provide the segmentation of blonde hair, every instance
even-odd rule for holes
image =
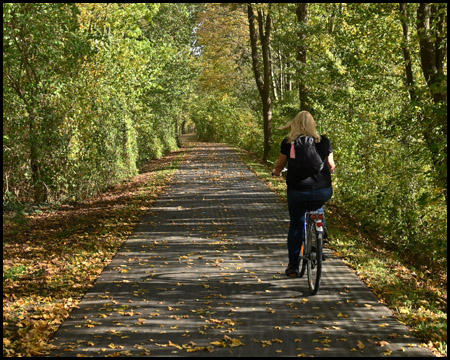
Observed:
[[[316,129],[316,124],[314,119],[311,114],[307,111],[300,111],[294,118],[294,119],[279,129],[285,129],[290,128],[291,130],[288,136],[288,141],[291,142],[298,138],[298,137],[302,135],[311,136],[315,138],[315,142],[318,143],[322,140]]]

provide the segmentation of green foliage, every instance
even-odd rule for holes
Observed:
[[[446,125],[442,121],[446,116],[446,102],[436,104],[433,100],[424,78],[419,58],[419,41],[417,32],[411,31],[410,47],[415,84],[416,99],[412,103],[406,84],[405,67],[402,50],[404,42],[398,4],[365,3],[361,4],[308,4],[308,21],[300,30],[295,13],[295,4],[272,4],[273,30],[271,45],[272,73],[273,111],[274,142],[268,163],[275,162],[279,154],[279,145],[287,132],[276,130],[300,110],[296,74],[300,69],[308,86],[312,113],[316,120],[320,133],[328,135],[332,142],[337,168],[333,180],[335,190],[333,201],[357,219],[360,226],[380,235],[380,247],[394,249],[402,254],[404,260],[442,272],[446,270],[446,217],[446,180],[447,162]],[[216,8],[212,5],[202,12],[199,39],[202,51],[199,55],[199,62],[218,64],[200,77],[198,96],[193,103],[192,116],[201,139],[228,142],[262,155],[262,113],[251,71],[248,38],[245,42],[237,36],[227,41],[227,34],[236,33],[239,25],[231,28],[221,24],[221,20],[232,16],[237,23],[239,7],[227,8],[221,5]],[[297,62],[298,29],[306,34],[307,64],[303,65]],[[409,4],[409,23],[414,24],[418,4]],[[248,60],[233,71],[229,60],[233,55],[237,65],[242,58]],[[440,93],[446,93],[446,77],[440,83]],[[445,27],[440,30],[445,39]]]
[[[335,192],[334,201],[360,220],[360,225],[377,233],[384,242],[381,246],[395,249],[400,252],[407,261],[438,269],[446,269],[446,200],[443,195],[443,188],[433,164],[433,154],[426,142],[424,131],[434,117],[423,115],[428,105],[413,104],[419,111],[413,113],[404,83],[402,54],[399,40],[402,36],[396,8],[391,5],[365,4],[361,6],[348,4],[341,9],[343,15],[332,33],[318,31],[321,22],[320,18],[311,24],[316,30],[311,37],[311,50],[319,49],[327,56],[311,64],[314,74],[319,74],[319,83],[311,74],[312,101],[316,119],[331,138],[335,149],[337,172],[334,178]],[[440,156],[444,156],[443,140],[437,130],[434,134],[436,146],[442,148]],[[419,77],[417,86],[424,86],[424,79]],[[332,37],[335,42],[320,41]],[[329,72],[320,72],[321,68],[329,69]],[[416,73],[418,64],[416,59]]]
[[[249,110],[242,106],[236,98],[225,95],[222,99],[212,95],[209,96],[205,95],[197,99],[194,103],[191,109],[191,115],[192,119],[196,125],[196,130],[200,140],[205,141],[222,142],[226,142],[238,145],[257,152],[262,150],[262,146],[261,141],[262,131],[261,127],[255,124],[254,118]]]
[[[252,71],[245,6],[224,4],[115,3],[41,4],[5,3],[3,7],[4,70],[3,115],[3,199],[6,209],[23,209],[13,203],[78,200],[130,177],[148,160],[156,158],[177,147],[177,136],[189,122],[194,123],[200,139],[234,144],[258,154],[263,151],[262,110]],[[436,101],[436,93],[446,94],[446,72],[431,90],[424,78],[419,49],[420,35],[415,27],[418,4],[408,4],[408,21],[412,30],[410,40],[404,39],[398,4],[312,4],[308,5],[308,22],[299,26],[295,12],[296,4],[272,4],[271,73],[272,78],[274,142],[268,162],[277,161],[280,142],[287,133],[276,129],[293,117],[299,109],[297,76],[300,72],[308,87],[311,109],[321,133],[327,134],[332,141],[337,168],[334,177],[335,194],[333,201],[357,219],[360,225],[380,235],[382,246],[399,250],[406,260],[430,267],[446,268],[447,166],[446,101]],[[403,51],[405,43],[410,47],[414,88],[406,87]],[[307,63],[301,65],[297,60],[298,30],[306,35]],[[446,40],[446,23],[438,27],[431,18],[432,32]],[[411,100],[409,90],[414,90],[415,98]],[[441,48],[447,49],[444,39]]]
[[[14,281],[15,280],[22,275],[27,273],[27,269],[25,265],[21,264],[18,265],[13,267],[12,267],[3,273],[3,279],[10,279]]]
[[[3,4],[4,62],[4,95],[3,146],[4,174],[3,200],[7,202],[30,202],[80,200],[124,179],[132,177],[147,160],[161,157],[164,153],[177,148],[177,137],[187,102],[184,97],[189,91],[189,83],[194,73],[191,69],[189,54],[193,12],[188,4],[98,4]],[[175,28],[174,13],[183,19],[183,25]]]

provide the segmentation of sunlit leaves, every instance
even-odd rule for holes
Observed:
[[[186,117],[181,111],[186,105],[186,93],[193,73],[190,68],[188,35],[192,34],[192,23],[188,5],[172,4],[80,4],[4,4],[4,71],[5,77],[4,98],[4,141],[5,177],[8,191],[4,196],[10,204],[19,201],[30,202],[80,200],[137,173],[137,169],[150,159],[158,158],[177,147],[177,136]],[[181,34],[181,25],[167,27],[167,21],[176,13],[184,16],[182,37],[174,38],[173,33]]]
[[[205,9],[199,13],[198,20],[198,27],[196,31],[197,39],[197,44],[200,46],[201,50],[198,60],[201,71],[199,75],[199,84],[203,90],[212,93],[229,93],[235,91],[235,87],[242,87],[240,83],[242,76],[235,76],[245,71],[245,66],[242,59],[245,55],[246,51],[247,37],[247,25],[245,14],[240,7],[235,9],[231,6],[226,4],[207,4]]]

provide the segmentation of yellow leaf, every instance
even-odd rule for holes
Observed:
[[[190,352],[195,352],[205,350],[209,352],[213,352],[214,351],[212,347],[198,346],[193,348],[189,348],[185,351]]]
[[[167,345],[175,347],[179,349],[183,349],[180,345],[173,343],[169,340],[169,344]]]
[[[239,339],[235,338],[233,340],[232,338],[231,344],[228,346],[233,347],[242,346],[244,345]]]
[[[357,343],[357,347],[360,349],[364,349],[365,347],[364,343],[362,341],[358,340]]]
[[[214,345],[222,347],[226,347],[226,345],[225,341],[214,341],[209,343],[212,345]]]

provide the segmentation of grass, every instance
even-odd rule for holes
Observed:
[[[425,346],[429,347],[437,356],[447,356],[447,297],[446,280],[443,286],[432,274],[421,272],[414,268],[404,264],[396,253],[380,248],[381,241],[377,242],[377,235],[365,233],[357,228],[355,220],[348,217],[342,209],[330,202],[326,207],[328,229],[332,240],[329,246],[372,290],[377,296],[380,302],[388,306],[393,312],[397,319],[411,328],[416,336],[423,340]],[[283,199],[286,200],[286,187],[284,178],[271,177],[271,168],[254,155],[242,149],[234,148],[236,152],[246,165]]]

